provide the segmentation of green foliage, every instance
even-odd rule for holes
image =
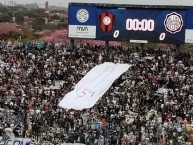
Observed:
[[[25,17],[26,16],[37,18],[45,17],[47,15],[44,13],[44,9],[37,9],[33,10],[30,10],[25,13]]]
[[[0,22],[8,22],[12,21],[12,17],[15,17],[17,22],[20,23],[22,23],[24,19],[23,19],[25,15],[25,14],[27,11],[25,8],[21,7],[10,7],[0,6],[0,11],[2,14],[0,16]]]
[[[3,6],[0,6],[0,12],[5,13],[7,13],[8,12],[8,8]]]
[[[3,40],[1,39],[8,40],[9,39],[19,41],[20,36],[23,40],[23,38],[27,38],[27,36],[23,34],[21,34],[17,32],[10,31],[10,32],[6,34],[4,33],[0,33],[0,39]]]
[[[64,18],[61,18],[60,21],[61,22],[63,23],[65,20]]]
[[[22,37],[22,42],[27,42],[29,40],[37,40],[41,38],[41,35],[33,34],[31,32],[31,34],[25,37]]]
[[[45,25],[44,29],[47,30],[54,30],[58,29],[58,26],[52,24],[49,24]]]
[[[47,30],[53,30],[64,29],[64,25],[59,25],[61,24],[58,25],[49,24],[45,25],[44,29]]]
[[[59,20],[61,18],[57,15],[55,14],[50,18],[53,20]]]
[[[67,24],[63,23],[62,23],[58,25],[58,28],[61,29],[65,29],[69,26]]]
[[[22,24],[23,21],[24,23],[24,13],[18,12],[16,14],[15,12],[15,17],[17,22],[20,24]]]
[[[44,18],[40,17],[38,17],[35,21],[35,22],[37,25],[41,25],[45,23],[45,22]]]
[[[39,30],[39,31],[43,30],[43,29],[45,26],[45,22],[44,18],[39,17],[33,22],[32,27],[34,30]]]
[[[41,25],[33,24],[33,27],[32,28],[36,31],[42,31],[43,29],[43,25]]]
[[[4,14],[0,15],[0,22],[9,22],[11,17],[8,13],[2,13]]]

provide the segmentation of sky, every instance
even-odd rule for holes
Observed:
[[[49,2],[49,5],[62,6],[67,6],[69,2],[76,2],[91,3],[103,3],[120,4],[134,4],[151,5],[180,5],[189,6],[193,6],[193,0],[1,0],[0,1],[3,5],[4,3],[10,1],[14,1],[18,4],[22,4],[33,3],[37,2],[39,4],[43,4],[47,1]]]

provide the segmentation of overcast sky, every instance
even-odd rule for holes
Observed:
[[[49,5],[63,6],[67,6],[69,2],[82,2],[87,3],[85,2],[101,3],[105,3],[122,4],[134,4],[151,5],[178,5],[193,6],[193,0],[1,0],[0,1],[3,5],[6,2],[10,1],[14,1],[19,4],[19,3],[24,4],[37,2],[39,4],[43,4],[47,1],[49,2]]]

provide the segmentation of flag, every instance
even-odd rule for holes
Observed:
[[[63,98],[59,104],[60,107],[67,109],[71,109],[80,110],[90,108],[94,106],[97,102],[112,85],[115,80],[117,79],[132,66],[128,64],[116,64],[109,62],[107,62],[96,66],[87,73],[75,86],[74,90],[70,92]]]

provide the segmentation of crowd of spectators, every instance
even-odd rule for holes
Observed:
[[[57,144],[64,142],[75,143],[82,143],[88,145],[160,145],[170,144],[173,145],[192,144],[193,140],[193,132],[192,128],[193,122],[193,85],[193,68],[191,64],[191,55],[188,53],[182,53],[177,58],[173,49],[146,49],[146,56],[141,56],[140,49],[136,48],[116,47],[110,47],[108,52],[101,46],[92,46],[88,44],[81,44],[72,49],[66,45],[59,43],[46,43],[45,47],[40,49],[36,47],[35,42],[29,47],[21,43],[10,47],[5,41],[1,41],[0,44],[0,130],[0,136],[5,136],[6,129],[11,128],[14,134],[7,134],[8,138],[17,137],[25,137],[32,138],[38,142],[47,141]],[[58,107],[58,104],[65,94],[71,91],[77,82],[93,67],[107,61],[117,63],[128,63],[133,65],[128,71],[117,80],[97,104],[92,108],[79,111],[75,110],[66,110]]]

